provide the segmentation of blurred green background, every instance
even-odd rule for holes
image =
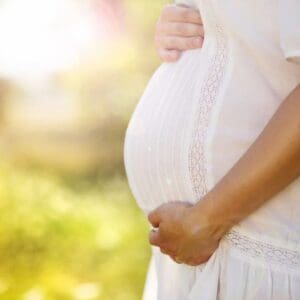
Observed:
[[[160,63],[154,49],[153,36],[155,25],[162,7],[169,1],[127,0],[1,0],[0,5],[0,37],[2,45],[0,56],[0,292],[0,299],[11,300],[70,300],[91,300],[95,299],[124,300],[141,299],[150,253],[148,241],[148,225],[145,217],[137,206],[129,188],[123,164],[123,147],[125,131],[132,112],[154,70]]]

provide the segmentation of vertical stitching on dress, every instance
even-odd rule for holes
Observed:
[[[192,142],[190,146],[188,157],[190,179],[191,179],[194,191],[197,197],[201,197],[208,192],[208,185],[207,181],[208,173],[208,161],[206,151],[207,136],[214,105],[215,105],[225,71],[225,67],[227,62],[227,39],[220,25],[215,24],[216,42],[216,52],[211,61],[207,76],[201,89],[194,129],[193,131]]]

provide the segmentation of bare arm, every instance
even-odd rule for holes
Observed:
[[[164,204],[149,214],[148,218],[152,225],[159,229],[150,232],[149,240],[152,245],[160,247],[162,252],[169,255],[177,262],[182,262],[192,265],[197,265],[207,261],[217,248],[221,238],[231,227],[245,218],[265,203],[274,195],[283,189],[300,175],[300,84],[283,102],[262,132],[248,150],[233,167],[216,185],[210,192],[195,205],[177,202]]]
[[[247,151],[228,173],[195,207],[195,212],[201,214],[205,213],[209,223],[216,226],[217,231],[224,232],[250,214],[271,198],[274,195],[283,189],[300,175],[300,84],[287,98],[280,106],[274,115],[260,135]]]

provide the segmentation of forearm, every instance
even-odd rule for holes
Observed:
[[[287,186],[300,175],[300,86],[298,86],[283,102],[262,132],[248,150],[233,167],[216,185],[204,198],[195,205],[195,212],[202,215],[205,214],[209,222],[221,227],[216,230],[224,233],[232,226],[242,220]]]

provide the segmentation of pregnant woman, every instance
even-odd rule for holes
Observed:
[[[300,0],[194,0],[181,3],[194,6],[201,14],[205,34],[203,47],[183,52],[177,61],[160,65],[151,79],[130,120],[125,137],[124,160],[129,183],[135,198],[153,226],[149,237],[153,252],[145,290],[145,298],[153,300],[295,300],[300,299],[300,57]]]

